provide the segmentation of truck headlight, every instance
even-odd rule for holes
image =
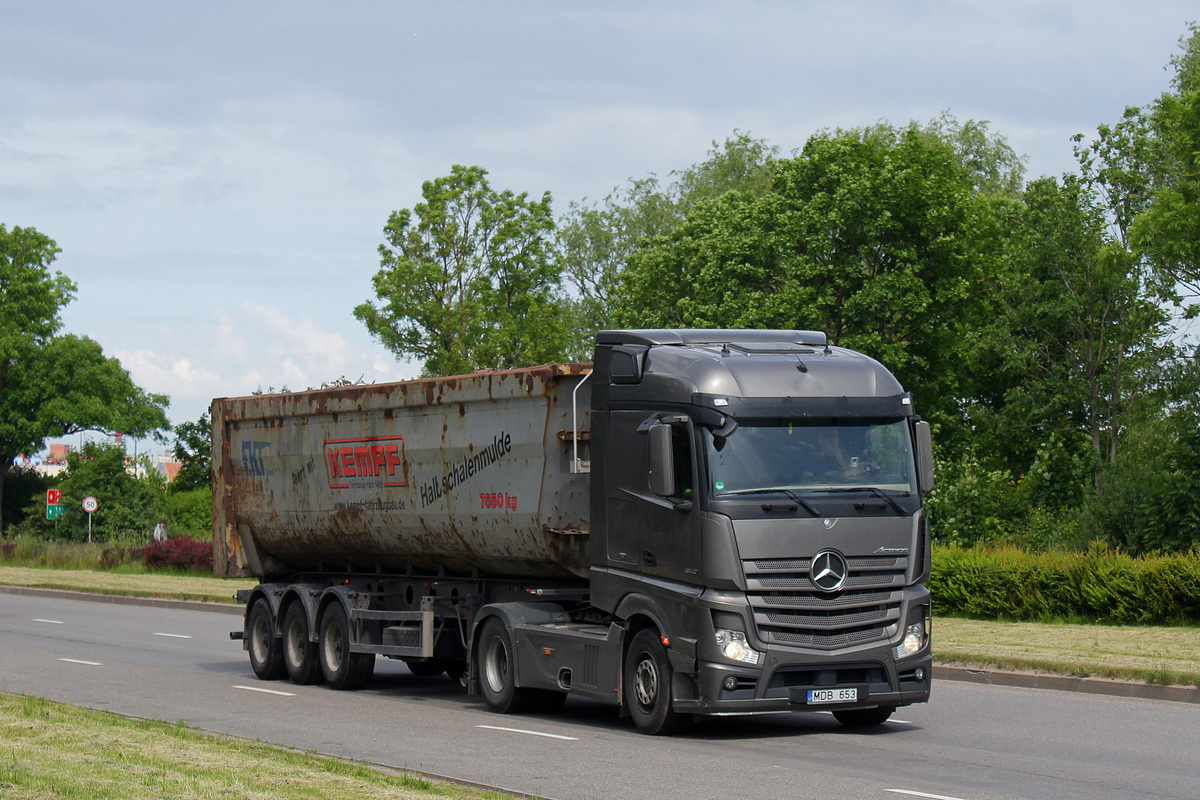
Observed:
[[[732,660],[753,665],[758,665],[762,663],[764,654],[749,647],[745,632],[722,629],[717,629],[715,633],[718,648],[723,656]]]
[[[920,612],[921,618],[913,622],[913,614],[909,615],[910,624],[906,625],[904,637],[895,648],[895,654],[898,659],[914,655],[922,649],[928,643],[928,617],[923,607]]]

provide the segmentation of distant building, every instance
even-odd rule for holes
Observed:
[[[45,477],[57,477],[67,471],[67,456],[72,450],[72,446],[65,444],[52,444],[49,449],[49,453],[41,462],[30,456],[23,455],[14,461],[14,468],[29,470]],[[126,472],[136,477],[144,477],[151,471],[157,472],[168,484],[177,477],[182,465],[166,454],[154,456],[139,456],[136,461],[132,456],[125,457]]]

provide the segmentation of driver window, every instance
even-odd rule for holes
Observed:
[[[685,500],[693,500],[693,471],[692,456],[689,433],[689,427],[682,425],[672,425],[672,450],[675,472],[675,496]]]

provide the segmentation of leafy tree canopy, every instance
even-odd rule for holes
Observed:
[[[82,500],[89,496],[97,498],[99,507],[91,516],[92,538],[99,541],[142,534],[148,539],[160,513],[161,480],[155,472],[140,478],[127,471],[128,459],[123,447],[110,443],[86,442],[81,448],[67,455],[67,471],[57,487],[63,492],[64,516],[52,523],[32,513],[25,524],[29,529],[59,538],[80,541],[88,537],[88,515],[82,508]]]
[[[1181,43],[1183,52],[1171,60],[1175,71],[1171,91],[1163,94],[1153,105],[1149,121],[1158,143],[1161,160],[1151,165],[1156,169],[1148,175],[1155,180],[1154,196],[1146,209],[1132,222],[1132,240],[1139,250],[1150,257],[1162,280],[1169,284],[1184,283],[1193,295],[1200,293],[1200,27],[1193,23]]]
[[[135,385],[116,359],[105,357],[99,344],[89,338],[60,333],[60,309],[73,299],[75,287],[64,275],[49,268],[59,250],[53,241],[32,229],[0,226],[0,490],[16,456],[42,450],[47,439],[89,429],[143,436],[166,428],[166,396],[149,394]]]
[[[621,324],[614,312],[618,305],[621,276],[633,255],[658,237],[670,234],[702,203],[712,201],[731,191],[757,196],[770,191],[773,179],[772,164],[778,153],[778,148],[738,130],[721,142],[714,141],[706,160],[680,172],[673,172],[665,185],[654,175],[629,181],[624,187],[617,187],[599,203],[572,203],[558,225],[557,250],[560,267],[577,294],[571,315],[573,326],[571,338],[573,356],[580,359],[590,358],[592,338],[595,331]]]
[[[566,348],[566,329],[558,270],[548,252],[554,225],[548,192],[539,200],[491,188],[483,168],[455,166],[449,175],[423,184],[424,203],[392,213],[385,228],[386,242],[379,247],[381,267],[372,280],[379,304],[363,303],[353,311],[378,341],[398,356],[420,359],[426,376],[459,374],[483,368],[510,368],[560,360]]]
[[[961,399],[974,391],[962,367],[965,335],[987,311],[987,282],[996,269],[998,249],[994,195],[1008,193],[1019,180],[1019,162],[1003,139],[989,135],[981,122],[962,126],[945,117],[931,126],[876,126],[859,130],[826,132],[812,137],[798,156],[771,162],[773,180],[768,193],[733,191],[700,202],[674,231],[634,253],[624,274],[618,321],[634,326],[815,328],[825,330],[834,342],[866,352],[887,364],[919,397],[925,414],[943,422],[959,416]]]
[[[208,412],[204,412],[196,422],[182,422],[174,428],[175,440],[173,448],[173,456],[182,465],[179,472],[169,486],[171,493],[179,493],[210,488],[212,455],[211,428]]]

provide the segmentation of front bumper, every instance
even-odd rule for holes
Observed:
[[[927,646],[923,653],[898,661],[889,660],[890,648],[859,653],[851,660],[784,658],[777,652],[768,654],[767,665],[759,670],[720,663],[700,661],[695,675],[694,696],[690,698],[676,696],[674,706],[677,711],[696,714],[746,714],[779,712],[839,710],[885,706],[897,707],[928,701],[931,689],[932,659]],[[808,703],[808,690],[857,688],[857,700],[847,703]]]

